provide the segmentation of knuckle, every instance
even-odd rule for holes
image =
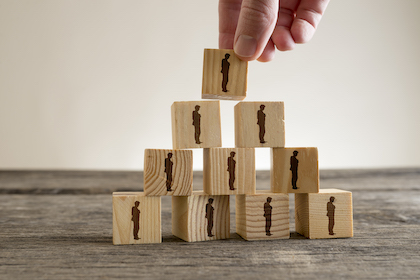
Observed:
[[[259,0],[253,1],[249,3],[243,3],[241,9],[241,13],[243,13],[243,16],[246,21],[258,24],[259,25],[270,26],[276,19],[276,12],[274,12],[273,7],[266,3],[268,1]]]

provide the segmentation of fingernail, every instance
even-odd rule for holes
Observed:
[[[257,42],[256,39],[250,36],[246,35],[240,35],[238,38],[234,47],[234,52],[238,55],[244,57],[250,57],[254,55],[256,51],[257,46]]]

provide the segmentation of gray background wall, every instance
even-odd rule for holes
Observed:
[[[175,101],[200,100],[203,48],[217,48],[218,28],[217,1],[112,1],[0,0],[0,169],[143,169],[144,148],[171,148],[170,106]],[[286,146],[318,146],[321,168],[367,168],[420,166],[420,109],[420,34],[420,1],[404,0],[336,1],[331,2],[313,40],[291,52],[277,53],[275,61],[266,64],[255,62],[249,64],[247,101],[274,100],[286,102]],[[224,147],[234,147],[233,107],[237,102],[223,101],[222,106],[222,136]],[[270,169],[269,149],[257,149],[257,169]],[[202,152],[195,149],[195,169],[202,169]]]

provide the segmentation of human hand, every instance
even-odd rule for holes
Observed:
[[[276,48],[281,51],[293,50],[296,44],[306,43],[312,38],[324,12],[330,0],[219,0],[219,49],[234,49],[236,55],[242,60],[249,61],[257,59],[262,62],[271,61],[274,57]]]

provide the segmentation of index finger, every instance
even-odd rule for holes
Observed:
[[[235,33],[239,17],[242,1],[243,0],[220,0],[218,9],[219,15],[219,49],[233,49]]]

